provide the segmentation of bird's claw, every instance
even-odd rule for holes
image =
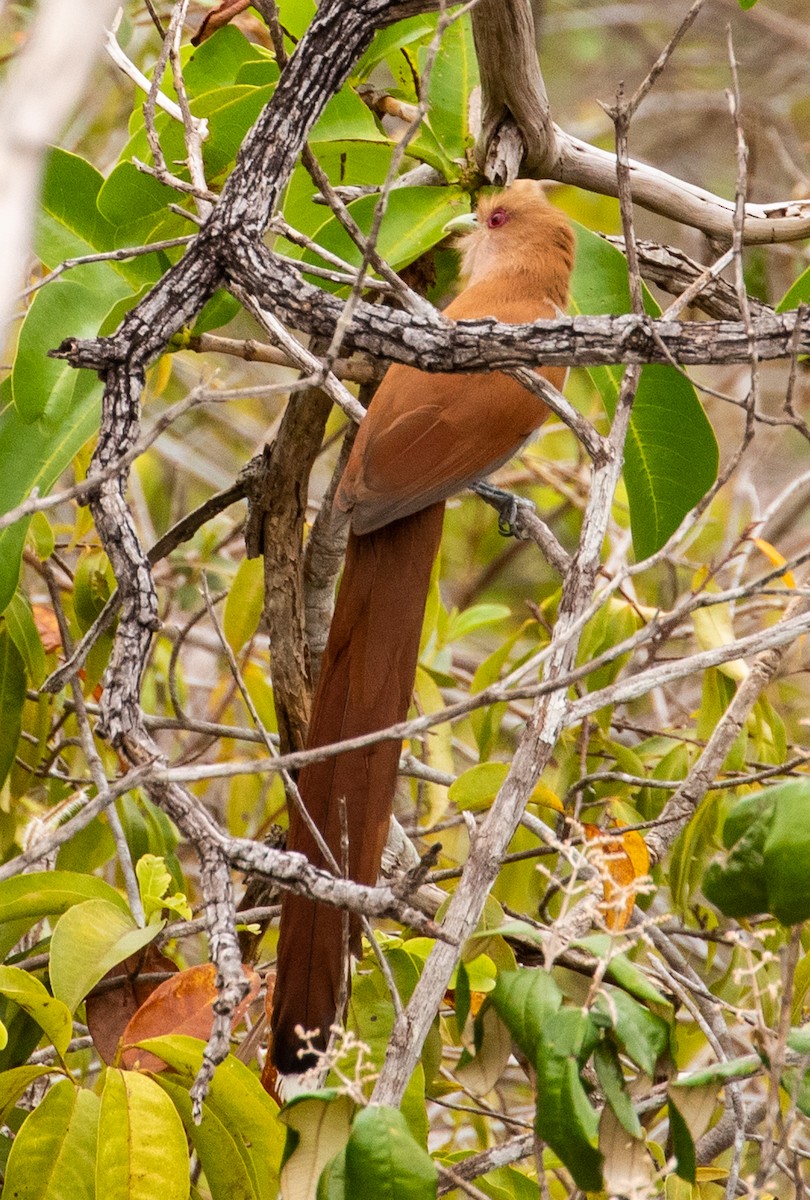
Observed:
[[[498,530],[502,537],[514,537],[519,538],[523,535],[515,528],[518,515],[520,507],[535,509],[534,503],[530,500],[499,488],[487,483],[478,483],[472,488],[479,496],[496,509],[498,516]]]

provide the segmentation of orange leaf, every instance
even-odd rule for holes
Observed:
[[[197,32],[191,40],[193,46],[199,45],[221,27],[227,24],[236,16],[248,8],[253,0],[223,0],[218,6],[207,14]]]
[[[217,998],[215,967],[211,964],[202,964],[183,971],[160,985],[139,1008],[127,1025],[122,1036],[122,1043],[128,1047],[121,1055],[121,1066],[127,1069],[158,1072],[165,1069],[165,1064],[157,1057],[132,1044],[153,1037],[177,1034],[191,1036],[207,1041],[213,1024],[214,1015],[213,1006]],[[255,971],[243,964],[243,970],[250,983],[249,991],[232,1015],[232,1028],[236,1026],[260,990],[260,978]]]
[[[645,842],[637,831],[629,830],[616,836],[605,832],[595,825],[587,824],[583,826],[586,838],[603,852],[596,855],[596,865],[602,878],[604,901],[602,908],[606,926],[613,931],[621,931],[629,923],[639,890],[636,881],[647,875],[649,868],[649,856]]]
[[[46,654],[61,650],[62,644],[58,621],[54,609],[47,605],[34,603],[31,608],[35,625],[40,637]]]

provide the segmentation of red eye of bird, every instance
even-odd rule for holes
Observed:
[[[501,227],[507,221],[508,217],[506,211],[502,208],[496,208],[490,215],[487,221],[488,227],[493,228]]]

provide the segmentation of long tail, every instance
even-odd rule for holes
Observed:
[[[350,535],[344,571],[314,700],[308,740],[309,749],[376,731],[405,719],[411,701],[428,586],[441,535],[444,507],[442,502],[362,536]],[[294,1029],[321,1030],[315,1046],[324,1048],[335,1020],[342,979],[342,915],[340,910],[287,893],[283,899],[273,1011],[273,1061],[282,1073],[299,1072],[310,1064],[298,1052],[302,1044]],[[303,802],[337,861],[341,862],[340,797],[344,798],[349,839],[349,877],[359,883],[375,884],[390,820],[401,745],[389,740],[305,768],[297,781]],[[291,812],[287,848],[304,853],[314,865],[323,866],[323,859],[301,818]],[[356,922],[352,940],[357,943]]]

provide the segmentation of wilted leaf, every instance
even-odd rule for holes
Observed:
[[[212,964],[201,964],[178,973],[158,986],[129,1021],[122,1035],[122,1042],[129,1048],[122,1051],[121,1062],[126,1069],[159,1072],[167,1065],[153,1054],[134,1045],[149,1038],[180,1034],[195,1037],[206,1042],[211,1032],[214,1017],[213,1006],[217,998],[216,969]],[[250,983],[250,990],[234,1011],[232,1022],[233,1028],[237,1025],[258,993],[261,981],[255,971],[243,964],[243,970]]]
[[[503,1074],[512,1051],[512,1035],[495,1007],[489,1004],[476,1017],[474,1029],[475,1035],[475,1054],[472,1058],[465,1052],[455,1072],[456,1077],[465,1089],[478,1096],[485,1096],[491,1091]]]
[[[655,1166],[641,1134],[634,1136],[621,1123],[610,1105],[606,1105],[601,1115],[599,1125],[599,1148],[603,1157],[603,1172],[605,1188],[611,1195],[624,1196],[634,1196],[650,1194],[655,1176]]]
[[[178,968],[174,962],[161,953],[153,943],[144,949],[117,964],[100,981],[101,985],[117,980],[114,986],[98,987],[87,996],[85,1004],[87,1024],[97,1050],[104,1063],[111,1064],[114,1060],[120,1039],[132,1017],[163,981],[159,978],[148,979],[143,976],[177,972]]]
[[[611,930],[623,930],[629,922],[640,888],[637,881],[646,879],[649,868],[649,855],[643,837],[634,830],[607,833],[597,826],[586,824],[582,827],[593,849],[597,850],[596,861],[602,880],[604,896],[603,912],[606,925]]]

